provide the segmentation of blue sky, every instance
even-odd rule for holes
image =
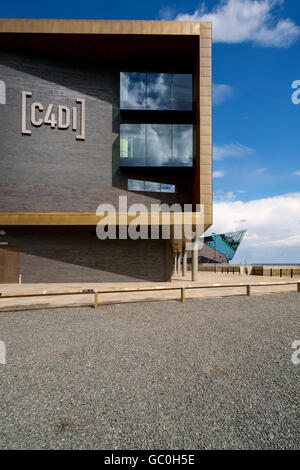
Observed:
[[[225,0],[199,2],[191,0],[180,1],[156,0],[141,2],[137,0],[107,2],[95,0],[70,0],[48,2],[12,0],[1,4],[0,17],[56,18],[143,19],[147,20],[168,19],[212,19],[214,27],[213,66],[213,79],[215,86],[215,103],[213,116],[214,148],[214,189],[215,211],[213,231],[222,231],[248,228],[249,232],[239,256],[253,262],[300,262],[300,106],[292,103],[292,82],[300,79],[300,1],[290,0]],[[278,210],[282,203],[282,209],[289,218],[282,227],[282,217]],[[260,210],[264,215],[258,228],[256,210]],[[239,220],[239,213],[244,211],[245,216]],[[264,248],[269,244],[269,251]]]

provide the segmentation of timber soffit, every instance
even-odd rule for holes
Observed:
[[[56,34],[117,34],[156,35],[193,35],[200,36],[200,29],[211,29],[211,22],[161,21],[142,21],[134,20],[130,21],[124,20],[73,20],[51,19],[18,19],[10,18],[6,19],[2,18],[0,21],[0,33],[33,33]]]

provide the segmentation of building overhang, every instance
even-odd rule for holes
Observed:
[[[211,22],[183,21],[154,21],[132,20],[92,20],[48,19],[26,19],[2,18],[0,21],[0,33],[24,33],[47,34],[118,34],[126,35],[130,34],[141,35],[200,35],[201,28],[211,28]]]
[[[138,61],[140,68],[152,66],[160,71],[163,67],[172,68],[175,62],[179,70],[191,72],[196,69],[200,33],[203,23],[195,22],[161,21],[120,21],[98,20],[59,20],[37,19],[33,20],[23,19],[0,19],[0,46],[5,49],[28,53],[34,53],[39,55],[77,61],[87,61],[100,65],[116,66],[120,68],[135,67]]]
[[[0,46],[5,50],[17,50],[44,55],[50,54],[77,60],[82,59],[90,60],[98,64],[115,61],[120,67],[126,63],[129,67],[137,62],[143,67],[142,59],[149,65],[154,57],[153,65],[162,64],[167,67],[175,61],[185,71],[189,66],[195,69],[197,102],[196,109],[196,161],[193,184],[193,205],[202,204],[204,208],[205,229],[212,225],[212,73],[211,58],[212,27],[211,22],[181,21],[72,20],[48,19],[0,19]],[[99,221],[94,213],[34,213],[8,213],[0,213],[0,226],[33,226],[64,225],[95,226]]]

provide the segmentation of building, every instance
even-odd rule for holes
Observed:
[[[182,214],[185,204],[192,204],[191,214],[194,226],[199,215],[203,218],[203,232],[212,224],[212,105],[211,22],[50,20],[0,19],[0,282],[17,282],[20,273],[24,282],[132,281],[136,280],[165,281],[170,279],[176,262],[182,256],[186,267],[186,238],[174,236],[177,220],[172,212],[169,222],[165,222],[163,210],[159,212],[157,221],[158,239],[124,239],[119,234],[135,220],[127,209],[116,211],[117,230],[115,239],[98,240],[95,225],[104,218],[96,214],[99,204],[110,204],[118,209],[121,196],[126,196],[128,204],[144,204],[148,211],[152,204],[179,204]],[[167,224],[170,230],[170,239],[163,239],[162,230]],[[193,256],[193,279],[197,277],[197,256]],[[149,233],[150,223],[147,217],[140,223]]]
[[[216,234],[214,233],[208,236],[200,238],[201,244],[199,247],[198,256],[198,263],[201,264],[212,264],[210,263],[219,264],[227,264],[232,261],[244,237],[248,230],[244,230],[235,232],[223,234]],[[192,253],[188,251],[188,255],[187,263],[188,265],[192,264]]]
[[[232,261],[247,231],[246,229],[241,231],[233,232],[222,234],[213,234],[203,238],[204,243],[203,247],[199,252],[199,262],[202,263],[224,263],[222,262],[228,263]],[[214,250],[215,256],[209,254],[207,250],[205,253],[205,247]]]

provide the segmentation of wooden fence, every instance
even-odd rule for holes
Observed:
[[[253,288],[290,285],[296,285],[297,291],[300,294],[300,281],[282,281],[284,282],[266,283],[253,283],[217,284],[218,283],[198,286],[178,286],[166,287],[136,288],[134,289],[128,288],[121,290],[103,290],[99,291],[96,289],[84,289],[80,291],[68,292],[47,292],[31,294],[23,294],[7,295],[0,293],[0,308],[1,306],[1,299],[33,298],[38,297],[60,296],[81,295],[93,295],[93,304],[95,309],[97,309],[101,300],[101,295],[104,294],[144,292],[171,291],[180,291],[180,298],[181,302],[185,302],[186,292],[188,290],[200,289],[237,288],[245,287],[245,295],[250,296],[253,292]],[[160,301],[164,299],[156,299]]]

